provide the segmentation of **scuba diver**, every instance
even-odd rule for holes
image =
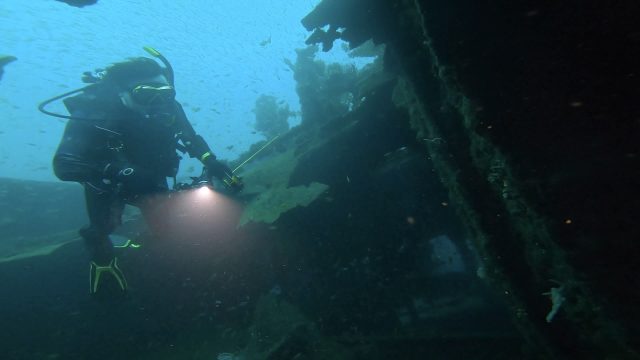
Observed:
[[[84,73],[83,81],[89,85],[45,101],[38,108],[46,114],[69,119],[53,160],[54,173],[60,180],[78,182],[83,184],[88,215],[90,223],[79,231],[90,256],[90,293],[94,294],[98,291],[101,275],[106,274],[113,276],[122,290],[128,289],[126,279],[120,268],[109,236],[121,222],[121,217],[125,204],[139,207],[145,217],[154,210],[149,200],[151,195],[169,192],[167,177],[173,178],[174,186],[180,159],[177,150],[200,160],[204,166],[203,177],[220,179],[233,192],[241,191],[243,185],[241,179],[226,165],[217,159],[202,136],[198,135],[188,120],[182,107],[176,100],[172,68],[166,59],[154,49],[146,47],[146,51],[163,61],[165,67],[161,66],[154,59],[139,57],[112,64],[105,69]],[[62,98],[70,116],[44,111],[45,105]]]

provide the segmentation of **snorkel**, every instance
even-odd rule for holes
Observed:
[[[167,78],[169,82],[170,85],[175,88],[174,79],[174,72],[172,67],[170,63],[160,52],[153,48],[149,46],[144,46],[143,49],[148,53],[153,56],[157,58],[164,64],[166,72],[167,72]]]
[[[97,90],[99,86],[103,85],[103,79],[105,74],[104,70],[100,69],[93,74],[89,72],[83,73],[82,81],[90,84],[81,88],[70,91],[43,101],[38,106],[39,111],[47,115],[59,118],[71,120],[92,121],[99,120],[94,118],[66,115],[53,112],[46,110],[46,107],[53,102],[67,98],[72,95],[80,93],[92,92],[90,90]],[[144,46],[143,49],[155,58],[157,58],[164,64],[164,68],[168,82],[173,88],[174,84],[174,74],[172,66],[166,58],[157,50],[149,46]]]

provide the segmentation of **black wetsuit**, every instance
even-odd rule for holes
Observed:
[[[96,121],[82,120],[69,120],[62,139],[53,160],[54,171],[57,177],[64,181],[75,181],[84,184],[86,203],[90,224],[79,232],[88,246],[92,260],[102,263],[107,262],[113,257],[109,236],[120,223],[125,204],[140,206],[141,195],[145,195],[168,191],[166,177],[176,177],[180,158],[176,150],[186,151],[191,157],[200,158],[211,150],[203,138],[195,133],[180,104],[176,102],[172,120],[161,123],[144,117],[121,106],[112,107],[112,111],[105,112],[93,111],[89,114],[81,110],[70,111],[72,116],[96,118]],[[105,177],[105,169],[111,164],[126,164],[145,174],[142,183],[133,189],[125,187]]]

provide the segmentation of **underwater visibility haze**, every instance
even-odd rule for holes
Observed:
[[[639,213],[640,143],[637,67],[640,4],[633,2],[480,2],[472,0],[296,0],[250,1],[4,0],[0,10],[0,359],[282,360],[483,359],[640,359]]]

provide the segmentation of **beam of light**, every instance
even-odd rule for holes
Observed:
[[[203,186],[195,190],[195,195],[199,201],[209,201],[213,198],[215,193],[210,188],[206,186]]]
[[[241,205],[234,200],[206,186],[171,193],[167,195],[156,196],[147,200],[141,207],[147,224],[155,236],[185,244],[200,245],[213,245],[225,242],[233,238],[241,213]]]

